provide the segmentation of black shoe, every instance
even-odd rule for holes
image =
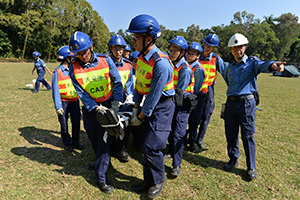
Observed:
[[[238,161],[236,160],[237,161],[231,160],[229,162],[224,165],[224,170],[227,171],[231,171],[238,166]]]
[[[72,144],[72,147],[75,149],[81,150],[84,149],[84,145],[80,144],[82,143],[78,143],[76,144]]]
[[[111,193],[114,189],[114,187],[105,183],[98,183],[98,186],[101,191],[105,193]]]
[[[150,186],[149,188],[149,185],[144,182],[141,183],[132,187],[132,189],[135,193],[140,194],[145,192],[149,190]]]
[[[163,187],[166,183],[167,182],[167,178],[165,176],[164,178],[160,183],[153,186],[149,188],[148,193],[148,197],[150,198],[154,198],[160,195],[162,191]]]
[[[198,141],[197,144],[200,149],[203,149],[204,147],[205,146],[203,141]]]
[[[251,169],[247,171],[248,176],[249,180],[252,180],[257,178],[257,174],[256,169]]]
[[[34,90],[33,89],[32,93],[38,93],[38,91]]]
[[[64,149],[66,152],[72,152],[73,151],[73,147],[71,145],[69,146],[65,146]]]
[[[190,151],[194,153],[199,153],[199,150],[196,144],[193,144],[192,146],[191,144]]]
[[[118,159],[122,162],[128,162],[131,158],[129,154],[125,151],[123,151],[119,154]]]
[[[88,166],[89,171],[90,170],[94,170],[95,168],[95,166],[96,162],[90,162]]]
[[[181,167],[179,165],[178,167],[172,168],[171,173],[172,176],[178,177],[180,175],[181,171]]]
[[[171,154],[165,154],[163,158],[164,160],[168,160],[172,158]]]

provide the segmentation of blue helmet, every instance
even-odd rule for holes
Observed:
[[[203,53],[203,50],[200,44],[196,42],[191,42],[193,43],[189,44],[188,49],[191,50],[195,50],[201,53]]]
[[[89,48],[93,43],[90,37],[86,34],[82,32],[78,31],[76,31],[71,37],[69,43],[69,45],[70,51],[74,53],[78,52],[83,51]]]
[[[159,38],[161,36],[161,32],[159,24],[157,20],[153,17],[147,14],[140,14],[132,19],[127,30],[127,32],[134,33],[146,34],[150,34],[154,36],[155,38]]]
[[[171,44],[173,44],[183,49],[184,50],[186,50],[188,46],[188,44],[184,37],[180,36],[177,36],[175,37],[168,42]]]
[[[75,56],[74,53],[71,52],[69,48],[69,45],[68,47],[67,45],[62,47],[58,50],[57,55],[57,59],[59,59],[63,60],[67,58],[68,57],[73,57]]]
[[[110,40],[108,42],[108,46],[115,45],[119,45],[124,47],[125,49],[126,43],[122,36],[117,34],[113,36],[112,36]]]
[[[215,34],[212,34],[208,35],[206,38],[205,36],[204,42],[209,45],[212,46],[216,47],[219,46],[219,39],[217,35]]]
[[[34,51],[32,55],[32,57],[42,56],[41,55],[39,52],[35,51]]]
[[[123,49],[131,52],[132,51],[129,45],[126,44],[126,47]]]
[[[141,52],[136,51],[132,53],[131,56],[132,57],[138,59],[138,57],[140,53]]]

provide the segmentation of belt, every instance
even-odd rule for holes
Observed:
[[[173,98],[173,96],[161,96],[161,97],[158,103],[163,103],[164,102],[171,101]]]
[[[247,98],[249,100],[255,97],[254,96],[253,94],[249,94],[251,95],[237,96],[230,96],[229,95],[228,100],[235,102],[239,102],[243,101]]]

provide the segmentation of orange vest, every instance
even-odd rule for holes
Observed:
[[[57,71],[58,77],[58,83],[59,91],[61,98],[62,101],[73,102],[79,99],[78,94],[77,94],[73,84],[69,76],[64,75],[60,68],[58,67],[56,71]]]
[[[152,80],[153,76],[153,68],[156,62],[152,55],[151,59],[149,61],[145,61],[142,57],[142,55],[141,54],[137,62],[136,77],[135,89],[136,89],[138,93],[146,95],[149,93]],[[173,80],[173,76],[172,78],[166,85],[164,89],[164,91],[174,89]],[[174,68],[174,67],[170,60],[168,56],[163,53],[156,53],[158,54],[160,58],[167,58],[171,66]]]
[[[174,88],[178,87],[177,86],[177,85],[179,78],[179,73],[180,69],[184,66],[182,64],[179,68],[175,68],[174,66],[173,73],[173,80]],[[185,93],[193,93],[194,91],[194,86],[195,82],[194,75],[194,71],[192,74],[192,78],[189,85],[188,86],[184,92]],[[192,69],[190,65],[187,64],[187,66],[191,69]]]
[[[211,60],[205,61],[203,61],[199,60],[199,61],[205,70],[207,74],[208,78],[208,86],[212,85],[214,82],[216,78],[217,73],[216,70],[216,57],[214,56],[212,56]]]
[[[123,86],[123,92],[127,91],[126,90],[125,85],[127,82],[128,81],[131,70],[131,64],[127,62],[124,62],[124,65],[121,67],[117,68],[118,71],[120,75],[122,84]]]
[[[98,103],[104,102],[105,101],[112,95],[112,91],[111,80],[109,73],[109,66],[107,62],[105,57],[99,57],[99,61],[97,65],[97,66],[89,68],[83,68],[79,65],[79,61],[77,60],[73,63],[74,73],[75,78],[77,81],[86,92]]]
[[[204,73],[204,79],[202,85],[200,89],[200,93],[201,92],[204,94],[206,94],[208,90],[208,77],[207,73],[203,67],[202,65],[198,66],[201,68]],[[196,67],[195,67],[191,70],[193,71],[193,76],[196,69]]]

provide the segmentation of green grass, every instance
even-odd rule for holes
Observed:
[[[144,199],[145,195],[138,195],[130,191],[131,186],[140,182],[143,178],[141,159],[141,155],[133,150],[130,142],[129,147],[129,153],[134,158],[127,163],[120,163],[116,158],[112,158],[113,168],[109,170],[109,179],[115,190],[111,195],[103,194],[97,187],[94,172],[87,170],[87,164],[95,159],[95,157],[82,125],[81,139],[86,148],[82,151],[71,153],[64,152],[59,133],[59,126],[50,92],[43,88],[36,95],[24,86],[37,76],[31,76],[33,63],[1,63],[0,86],[1,91],[0,104],[0,199]],[[197,154],[184,151],[181,176],[176,179],[169,179],[162,193],[157,199],[300,199],[300,193],[300,82],[299,78],[288,78],[274,77],[269,74],[261,74],[258,78],[258,89],[260,93],[261,103],[259,107],[264,111],[257,111],[255,137],[257,145],[257,166],[258,178],[250,183],[246,179],[246,162],[241,140],[240,142],[241,156],[239,160],[240,166],[232,172],[226,172],[222,170],[224,163],[228,161],[223,120],[219,119],[221,105],[226,99],[226,86],[220,74],[217,79],[215,101],[216,106],[204,140],[207,150]],[[165,162],[167,173],[171,168],[171,159]],[[52,71],[58,64],[50,63],[48,67]],[[46,73],[46,79],[51,82],[51,76]]]

